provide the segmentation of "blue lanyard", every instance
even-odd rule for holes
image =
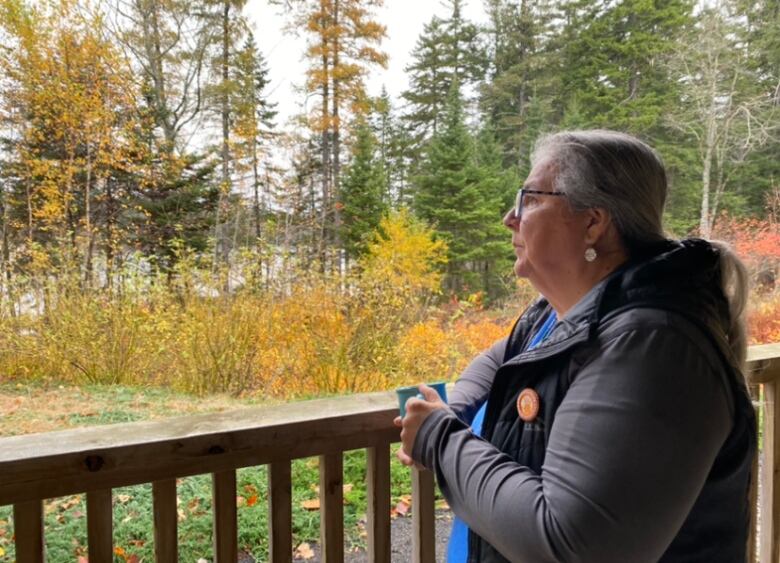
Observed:
[[[468,556],[468,535],[469,529],[465,523],[458,517],[454,515],[452,528],[448,544],[447,553],[447,563],[466,563]],[[557,316],[555,311],[553,310],[540,328],[534,335],[526,350],[530,350],[535,348],[541,344],[550,334],[557,321]],[[474,417],[471,426],[473,433],[480,437],[487,405],[487,401],[485,401]]]

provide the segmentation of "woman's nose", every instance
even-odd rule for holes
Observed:
[[[519,220],[515,214],[514,209],[510,209],[505,215],[503,219],[503,224],[509,229],[513,231],[517,229],[519,224]]]

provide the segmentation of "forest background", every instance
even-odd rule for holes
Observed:
[[[780,251],[780,4],[777,0],[692,2],[685,0],[483,0],[489,23],[479,26],[463,17],[463,0],[448,0],[419,36],[408,67],[409,87],[399,97],[367,95],[366,82],[372,70],[387,64],[384,26],[375,16],[381,0],[286,0],[275,3],[291,29],[306,38],[307,72],[299,79],[308,110],[282,128],[268,96],[268,66],[253,37],[264,29],[250,25],[244,0],[117,0],[107,2],[0,0],[0,377],[21,383],[126,384],[277,399],[380,389],[422,380],[452,380],[475,354],[503,334],[535,292],[512,277],[510,240],[500,221],[528,170],[533,143],[541,134],[565,128],[605,127],[633,133],[657,148],[669,169],[671,189],[665,220],[671,236],[717,237],[730,241],[749,265],[754,285],[750,313],[752,343],[780,341],[780,297],[775,287]]]

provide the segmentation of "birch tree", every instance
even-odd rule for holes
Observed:
[[[670,113],[667,119],[670,126],[690,136],[696,144],[701,168],[699,231],[702,236],[709,237],[715,220],[734,173],[748,161],[749,157],[775,135],[778,129],[778,112],[771,95],[762,88],[750,62],[751,53],[744,42],[739,20],[733,16],[734,4],[726,0],[721,0],[713,6],[704,9],[697,19],[695,32],[688,41],[682,44],[670,61],[671,70],[681,88],[682,97],[679,109]]]

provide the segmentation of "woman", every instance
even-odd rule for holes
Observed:
[[[490,562],[734,562],[745,561],[749,522],[748,491],[756,438],[754,414],[741,373],[747,349],[743,314],[746,293],[744,268],[726,246],[701,240],[669,241],[663,236],[662,215],[667,189],[665,169],[653,149],[629,135],[606,131],[563,132],[542,139],[535,150],[532,170],[504,222],[511,232],[516,255],[515,274],[528,279],[543,296],[520,317],[509,335],[473,361],[456,384],[447,407],[430,388],[420,386],[426,400],[410,399],[402,425],[400,457],[405,464],[418,463],[434,471],[441,489],[456,515],[449,561]]]

